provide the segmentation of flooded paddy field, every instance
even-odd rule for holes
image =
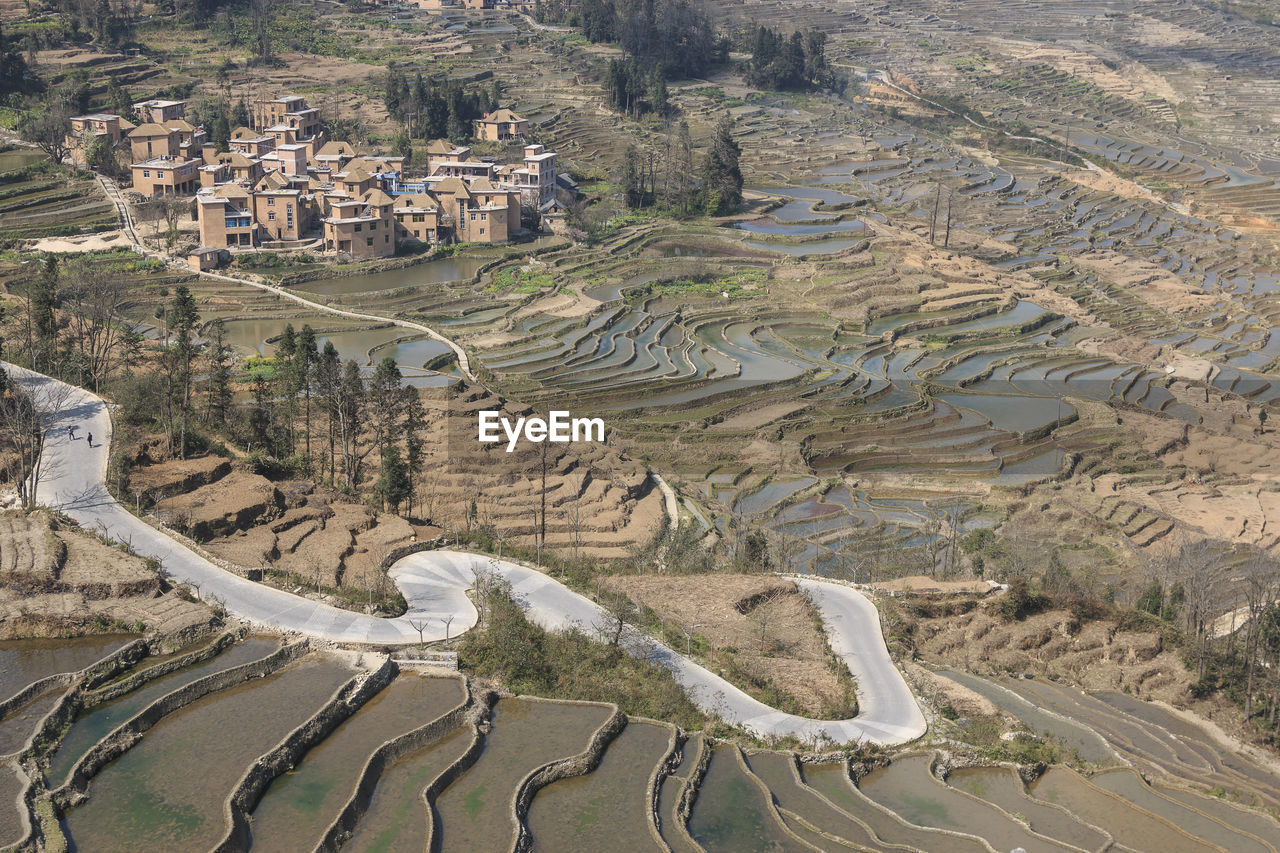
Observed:
[[[213,846],[225,832],[223,802],[248,766],[317,710],[353,672],[337,661],[313,657],[262,679],[210,695],[166,717],[120,758],[103,768],[90,784],[88,801],[68,811],[64,823],[72,850],[122,850],[201,849]],[[191,757],[199,755],[199,773],[192,773]]]
[[[953,850],[971,853],[1019,846],[1029,851],[1097,850],[1113,843],[1132,849],[1272,851],[1280,825],[1265,809],[1275,777],[1209,738],[1195,722],[1125,694],[1087,694],[1027,680],[1008,680],[1001,686],[964,673],[965,685],[1002,700],[1011,714],[1027,714],[1017,695],[1032,690],[1050,718],[1103,739],[1138,767],[1163,768],[1158,776],[1089,761],[1079,770],[1057,765],[1020,772],[1012,765],[951,768],[936,752],[908,752],[861,773],[840,762],[808,765],[789,752],[749,751],[693,733],[669,764],[672,729],[635,719],[605,745],[595,769],[542,786],[522,816],[536,850],[660,850],[659,837],[674,851],[765,851],[798,849]],[[478,731],[456,714],[375,770],[353,801],[357,778],[376,750],[456,709],[465,699],[461,680],[402,671],[270,782],[249,817],[253,850],[313,850],[349,800],[358,808],[339,849],[370,852],[439,848],[507,849],[514,836],[510,803],[521,780],[534,769],[581,753],[610,711],[599,705],[500,697]],[[249,767],[319,709],[355,671],[348,659],[313,651],[260,677],[213,692],[163,716],[121,755],[90,777],[87,801],[68,807],[61,823],[72,850],[208,849],[225,833],[223,799]],[[132,691],[83,711],[49,751],[44,774],[50,788],[60,785],[68,767],[120,722],[185,684],[259,660],[280,646],[273,638],[255,637],[229,646],[196,664],[140,682]],[[107,684],[116,684],[207,646],[207,640],[168,655],[145,658]],[[20,811],[0,811],[0,838],[17,839],[24,827]],[[14,805],[22,780],[12,771],[0,776],[0,789]],[[478,732],[477,751],[453,770],[452,783],[430,787],[469,750]],[[1200,792],[1229,778],[1239,784],[1221,799]],[[196,754],[201,772],[190,772]]]
[[[422,677],[410,673],[401,676],[367,703],[307,755],[297,767],[274,781],[253,813],[251,826],[254,848],[265,850],[283,849],[304,839],[318,840],[345,803],[366,760],[379,745],[427,723],[459,704],[463,699],[462,687],[457,680]]]

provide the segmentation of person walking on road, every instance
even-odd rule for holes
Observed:
[[[87,434],[87,441],[89,447],[93,447],[93,437],[91,432]]]
[[[75,435],[74,435],[76,427],[75,425],[68,425],[68,432],[69,440],[75,441]]]

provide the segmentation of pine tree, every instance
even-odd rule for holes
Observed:
[[[170,372],[170,391],[173,396],[171,406],[176,406],[178,422],[176,449],[179,456],[185,459],[188,416],[190,411],[193,373],[192,366],[195,354],[194,336],[199,317],[194,297],[185,285],[177,285],[169,313],[169,323],[173,338],[169,354],[171,359]]]
[[[400,506],[411,496],[411,488],[404,463],[401,459],[399,449],[393,445],[388,447],[382,452],[380,475],[375,488],[382,500],[384,510],[388,508],[393,512],[398,514]]]
[[[206,357],[208,365],[207,420],[212,424],[219,427],[225,427],[232,400],[231,385],[231,350],[225,341],[224,321],[219,317],[212,324]]]
[[[704,165],[703,175],[705,184],[707,212],[711,215],[721,215],[734,211],[742,205],[743,178],[740,167],[741,148],[733,137],[733,118],[726,114],[716,125]]]

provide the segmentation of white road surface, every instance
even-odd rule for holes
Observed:
[[[178,541],[137,518],[116,502],[104,486],[111,430],[110,416],[103,401],[94,394],[5,363],[9,375],[32,390],[37,400],[61,392],[69,395],[68,405],[48,422],[42,475],[37,491],[39,502],[67,513],[84,527],[129,545],[139,554],[157,558],[168,576],[196,587],[204,600],[218,599],[232,614],[265,628],[298,633],[340,643],[405,644],[419,641],[419,625],[427,641],[458,635],[474,626],[478,615],[467,594],[478,571],[491,570],[503,575],[533,620],[551,631],[577,626],[592,634],[609,621],[603,608],[535,569],[482,555],[447,551],[420,552],[398,561],[389,572],[408,602],[409,612],[398,618],[380,618],[348,611],[249,581],[217,566]],[[822,616],[833,648],[855,677],[861,713],[851,720],[819,721],[787,714],[759,702],[707,669],[633,628],[625,631],[623,644],[631,654],[665,665],[699,707],[763,736],[795,736],[807,742],[899,744],[920,737],[927,727],[915,699],[887,652],[875,606],[861,593],[844,585],[807,578],[794,578],[811,595]],[[69,438],[67,426],[77,426],[75,440]]]

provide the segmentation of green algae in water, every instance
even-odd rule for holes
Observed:
[[[652,851],[657,848],[650,835],[646,813],[648,781],[671,741],[668,729],[651,724],[636,722],[628,725],[607,748],[598,767],[592,773],[555,782],[536,793],[527,821],[536,847],[545,850],[590,850],[607,846],[616,853],[627,851]]]
[[[770,853],[798,846],[772,819],[766,810],[762,792],[741,769],[732,748],[721,747],[714,750],[712,760],[697,796],[690,818],[689,830],[694,839],[710,853]]]
[[[309,658],[273,675],[208,696],[160,721],[140,742],[101,771],[92,781],[87,802],[66,814],[63,823],[72,850],[99,853],[133,853],[209,849],[225,833],[224,800],[251,763],[278,744],[283,737],[315,713],[352,672],[335,660]]]
[[[457,679],[425,677],[410,673],[397,678],[303,757],[295,769],[275,779],[252,815],[253,846],[262,850],[282,850],[297,846],[312,847],[345,804],[360,772],[371,754],[383,743],[429,723],[464,701],[461,684]]]
[[[585,749],[592,733],[606,718],[608,712],[604,707],[581,704],[538,702],[522,699],[501,699],[494,708],[492,729],[485,739],[485,746],[475,764],[440,795],[435,805],[442,850],[507,850],[514,834],[508,806],[519,782],[527,773],[549,762],[574,755]]]
[[[277,641],[261,638],[252,638],[228,648],[213,658],[155,679],[130,693],[92,709],[76,719],[52,757],[45,775],[51,787],[55,788],[65,783],[75,765],[93,746],[117,727],[133,717],[153,701],[199,679],[264,657],[279,647]]]
[[[421,795],[429,783],[447,766],[465,751],[470,741],[472,731],[468,728],[459,728],[423,748],[403,757],[384,771],[377,784],[367,810],[344,849],[366,853],[389,853],[400,850],[425,850],[427,834],[426,808]]]

